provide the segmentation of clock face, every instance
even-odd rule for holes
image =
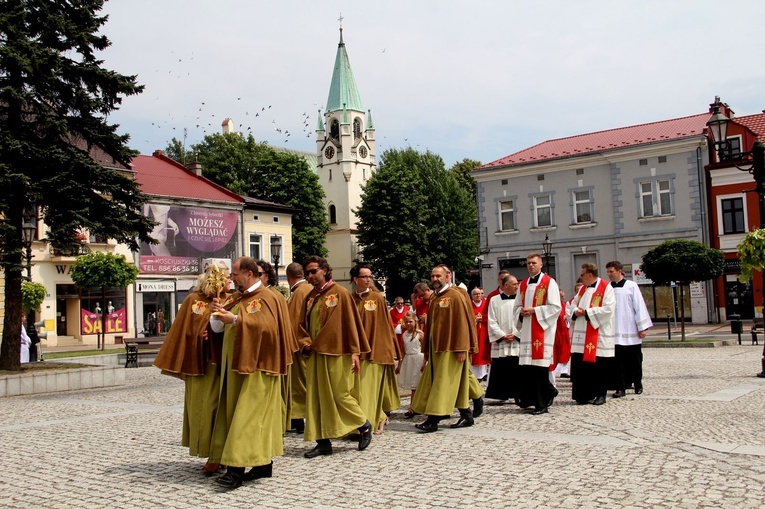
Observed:
[[[367,148],[363,146],[361,147],[360,148],[359,153],[361,157],[362,158],[366,158],[368,153]]]
[[[327,159],[331,159],[334,155],[335,152],[333,147],[330,146],[326,148],[324,154]]]

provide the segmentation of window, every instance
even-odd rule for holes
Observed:
[[[577,190],[572,192],[573,203],[574,221],[575,224],[586,223],[592,222],[592,208],[590,194],[590,189],[585,190]]]
[[[641,216],[645,217],[654,215],[653,208],[653,199],[652,182],[643,182],[640,185],[641,207],[642,206]]]
[[[273,223],[279,223],[279,216],[273,216]]]
[[[741,153],[741,139],[740,135],[735,137],[729,137],[727,140],[727,144],[724,150],[724,157],[732,157],[737,155]]]
[[[361,136],[361,120],[357,117],[355,117],[353,123],[353,127],[354,139],[359,139]]]
[[[644,166],[648,164],[648,163],[647,159],[640,159],[639,161],[639,165],[642,166]]]
[[[284,238],[282,235],[271,234],[269,237],[269,242],[270,260],[267,260],[276,266],[277,261],[275,258],[275,252],[272,248],[274,240],[278,239],[280,245],[279,252],[278,266],[282,267],[286,264],[284,263],[285,257],[284,255],[285,251],[285,247]]]
[[[257,260],[261,259],[262,247],[261,248],[262,240],[262,236],[259,234],[249,234],[249,256]]]
[[[106,244],[108,240],[104,237],[91,234],[90,233],[89,237],[88,242],[92,244],[94,243],[99,244]]]
[[[721,202],[723,229],[723,234],[730,234],[745,233],[744,208],[743,198],[732,198],[730,199],[722,199]]]
[[[672,213],[671,208],[671,195],[670,184],[669,180],[657,180],[658,188],[659,202],[659,215],[669,215]]]
[[[330,204],[328,209],[329,213],[329,220],[330,224],[337,224],[336,208],[334,204]]]
[[[533,197],[534,215],[534,227],[543,227],[552,226],[551,195],[541,195]]]
[[[668,216],[673,214],[672,205],[672,196],[674,192],[672,188],[670,179],[655,178],[657,179],[644,180],[638,181],[638,194],[641,217],[647,217]]]
[[[499,201],[499,213],[500,219],[499,221],[500,231],[510,231],[515,230],[515,215],[514,200]]]
[[[258,214],[254,214],[253,217],[253,221],[259,221],[259,216]]]
[[[330,137],[336,140],[339,139],[339,121],[335,118],[334,117],[331,121],[330,126]]]
[[[667,161],[667,156],[659,156],[658,161],[660,163],[666,163]]]

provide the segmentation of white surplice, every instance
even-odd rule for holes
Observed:
[[[638,337],[638,332],[643,331],[649,328],[653,325],[647,308],[638,285],[635,282],[627,280],[622,287],[613,287],[616,303],[615,344],[626,346],[642,344],[642,339]]]
[[[558,317],[562,308],[558,286],[554,279],[550,279],[547,289],[547,296],[546,305],[534,306],[534,313],[544,333],[544,359],[532,359],[531,336],[532,317],[524,317],[522,322],[520,313],[523,307],[533,307],[535,293],[538,283],[528,284],[522,302],[522,294],[519,288],[514,305],[514,321],[521,335],[519,358],[519,365],[529,365],[548,368],[552,361],[552,354]]]
[[[596,357],[615,357],[615,309],[616,301],[613,289],[609,283],[606,287],[605,292],[600,306],[590,307],[592,298],[601,280],[599,277],[593,287],[587,287],[581,299],[577,296],[573,299],[576,307],[585,310],[589,319],[589,324],[599,331]],[[578,316],[574,322],[572,334],[572,340],[571,353],[584,353],[584,347],[587,322],[585,316]]]

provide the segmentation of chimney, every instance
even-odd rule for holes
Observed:
[[[223,134],[227,134],[235,132],[234,131],[234,124],[231,118],[226,118],[222,123],[222,130]]]
[[[202,177],[202,165],[198,160],[196,150],[194,153],[194,158],[193,162],[189,162],[186,166],[187,170],[193,173],[197,176]]]

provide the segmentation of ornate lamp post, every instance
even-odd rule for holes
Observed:
[[[31,281],[31,263],[32,253],[31,248],[37,229],[37,220],[36,207],[33,205],[28,205],[22,212],[22,225],[21,227],[26,259],[26,276],[27,280]]]
[[[278,269],[280,261],[282,244],[281,243],[281,237],[274,235],[270,237],[270,244],[272,264],[276,273],[277,281],[278,285]]]
[[[543,247],[544,264],[547,269],[548,275],[552,276],[550,267],[549,262],[551,255],[553,242],[549,239],[548,235],[546,235],[542,245]]]
[[[752,144],[752,151],[733,153],[729,149],[729,142],[727,138],[727,132],[730,119],[720,111],[720,106],[715,106],[714,113],[707,122],[718,156],[719,162],[730,162],[739,170],[752,174],[756,184],[755,191],[758,196],[760,223],[759,229],[765,229],[765,144],[758,139]],[[765,269],[762,273],[763,314],[765,315]],[[757,375],[765,378],[765,349],[763,355],[763,371]]]

